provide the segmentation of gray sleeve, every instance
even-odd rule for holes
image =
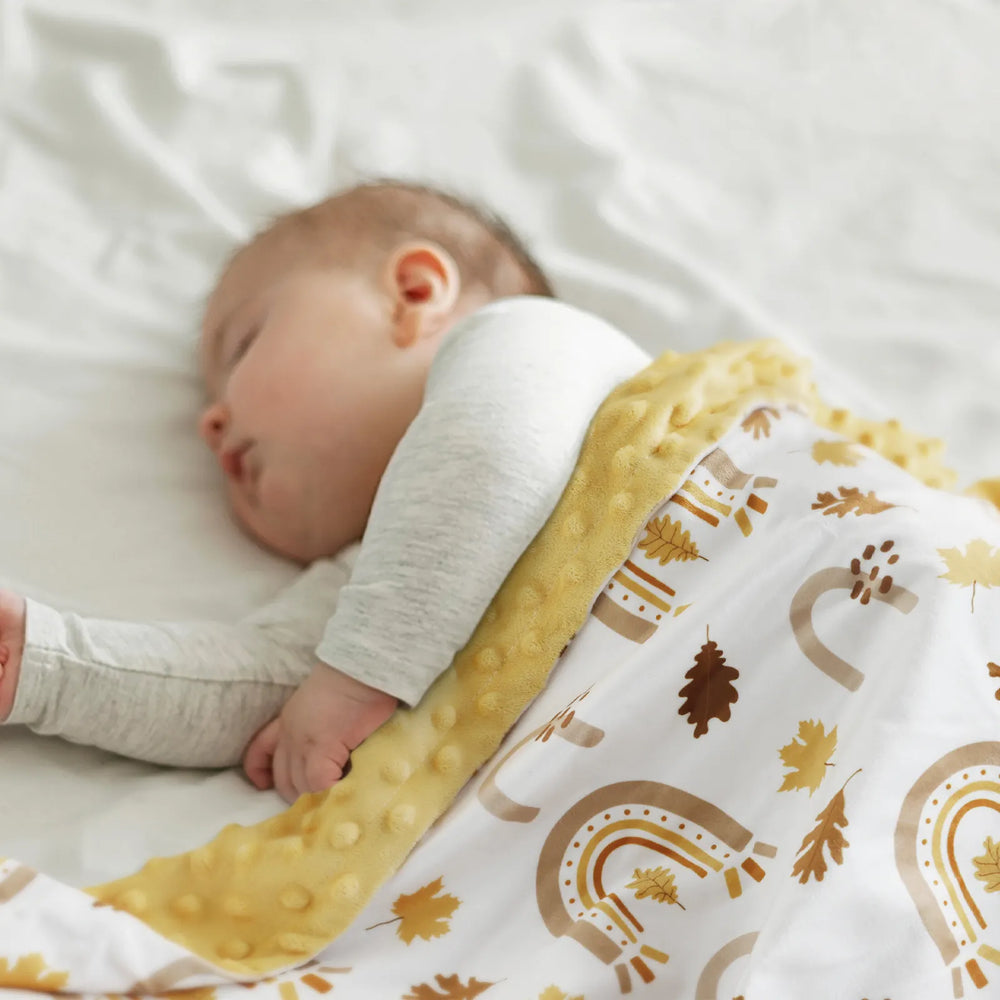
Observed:
[[[589,421],[608,392],[647,363],[647,356],[621,333],[592,316],[551,300],[524,298],[495,302],[455,329],[437,355],[422,408],[394,454],[378,492],[353,575],[316,651],[321,661],[414,705],[467,640],[507,574],[553,510],[572,472]]]
[[[94,746],[134,758],[173,766],[220,767],[236,764],[253,733],[274,716],[316,663],[314,649],[349,572],[342,561],[324,560],[314,564],[271,603],[238,623],[135,623],[87,618],[57,611],[34,601],[28,601],[26,643],[14,706],[7,722],[24,724],[36,732]]]

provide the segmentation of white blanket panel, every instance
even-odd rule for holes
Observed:
[[[193,433],[201,396],[194,350],[201,305],[229,251],[275,214],[367,176],[394,175],[444,184],[496,207],[527,237],[564,297],[615,322],[651,351],[777,333],[814,359],[826,396],[871,417],[898,416],[919,430],[945,437],[963,482],[1000,471],[1000,340],[994,333],[1000,306],[1000,9],[988,0],[642,3],[316,2],[2,0],[0,21],[0,582],[58,606],[111,617],[238,617],[294,578],[298,569],[258,550],[230,523],[213,461]],[[194,847],[227,821],[252,822],[281,808],[276,796],[256,794],[236,773],[170,772],[5,729],[0,732],[0,850],[77,886],[130,872],[149,856]]]

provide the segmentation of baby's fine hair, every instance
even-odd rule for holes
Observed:
[[[380,179],[363,183],[338,193],[314,205],[279,217],[259,238],[277,235],[309,238],[319,252],[333,263],[365,266],[375,263],[407,239],[426,239],[438,244],[452,256],[459,270],[463,288],[471,290],[477,287],[485,289],[491,298],[528,294],[552,297],[554,293],[546,275],[511,228],[495,213],[459,196],[427,185],[390,179]]]

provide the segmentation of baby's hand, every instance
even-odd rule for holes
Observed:
[[[341,778],[351,751],[392,715],[398,699],[345,675],[323,663],[317,663],[310,676],[289,699],[279,716],[263,727],[252,739],[244,754],[243,767],[250,781],[259,789],[275,788],[285,801],[292,802],[302,793],[325,790]]]
[[[25,637],[26,603],[24,598],[12,591],[0,589],[0,722],[4,721],[9,715],[14,703]]]

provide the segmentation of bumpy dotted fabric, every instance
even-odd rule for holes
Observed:
[[[511,572],[470,641],[415,709],[401,710],[354,753],[351,774],[327,793],[304,796],[283,814],[252,827],[228,826],[209,844],[177,857],[151,860],[135,875],[88,890],[99,900],[140,918],[155,930],[231,974],[251,978],[300,963],[323,948],[352,922],[376,889],[394,871],[479,766],[490,757],[529,701],[542,689],[552,665],[584,621],[604,581],[626,557],[648,514],[680,485],[689,468],[754,407],[769,403],[795,403],[831,429],[877,448],[935,486],[948,482],[935,444],[910,436],[895,424],[871,425],[818,404],[804,364],[775,342],[725,344],[691,355],[666,354],[612,393],[592,421],[574,476],[548,522]]]

